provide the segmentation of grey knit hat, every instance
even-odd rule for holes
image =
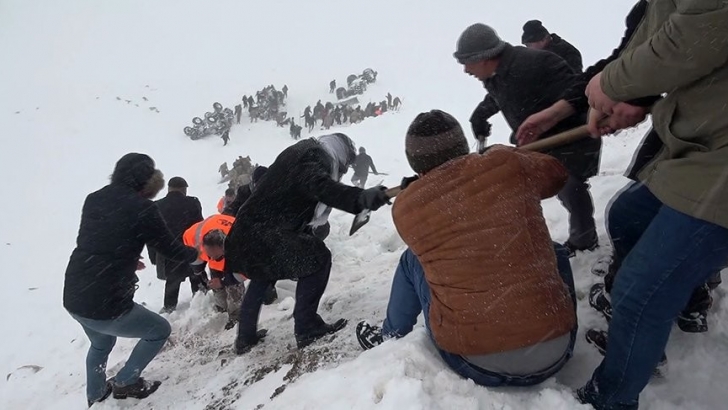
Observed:
[[[405,153],[411,167],[415,172],[423,174],[455,158],[469,154],[469,146],[460,124],[452,115],[439,110],[433,110],[419,114],[408,127],[405,143]]]
[[[453,55],[460,64],[465,64],[472,63],[493,58],[501,54],[507,44],[501,39],[493,28],[484,24],[478,23],[470,26],[462,33],[457,42],[456,51]]]

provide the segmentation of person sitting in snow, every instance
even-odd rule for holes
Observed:
[[[287,148],[277,157],[248,200],[242,205],[226,242],[226,272],[243,272],[250,280],[241,308],[235,350],[237,354],[246,353],[265,336],[266,330],[257,331],[257,323],[266,289],[275,281],[285,279],[297,279],[296,302],[293,314],[295,339],[298,347],[303,348],[324,336],[341,330],[347,323],[346,319],[340,319],[328,324],[317,313],[318,305],[328,283],[332,260],[331,252],[320,238],[315,236],[312,229],[326,224],[331,209],[335,208],[354,214],[366,209],[375,210],[389,202],[384,187],[378,186],[365,190],[345,185],[339,182],[354,160],[356,153],[353,142],[345,134],[337,133],[301,141]]]
[[[408,129],[405,145],[407,159],[419,178],[404,179],[405,187],[393,205],[393,218],[397,230],[409,248],[403,254],[395,272],[385,320],[381,328],[364,322],[358,323],[356,337],[364,349],[370,349],[390,338],[400,338],[411,332],[419,314],[424,313],[425,327],[439,354],[453,371],[483,386],[526,386],[541,383],[559,371],[572,356],[577,327],[574,285],[567,249],[552,241],[542,213],[540,201],[558,194],[569,175],[557,159],[546,155],[503,146],[493,146],[483,154],[469,154],[469,146],[458,121],[446,112],[434,110],[418,115]]]
[[[140,375],[165,344],[171,332],[171,326],[163,317],[134,302],[133,298],[139,280],[136,271],[145,267],[139,258],[145,243],[170,260],[191,263],[198,257],[195,249],[186,247],[171,233],[157,207],[151,200],[164,188],[164,178],[149,155],[131,153],[124,156],[117,162],[109,185],[87,196],[83,206],[77,244],[71,256],[66,270],[63,294],[63,306],[82,327],[90,342],[86,363],[86,393],[89,406],[104,400],[112,394],[118,399],[147,397],[158,389],[162,382],[145,380]],[[119,336],[140,339],[123,366],[111,381],[106,380],[106,367],[108,358]]]

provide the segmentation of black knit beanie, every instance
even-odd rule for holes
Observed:
[[[111,183],[125,185],[130,187],[136,191],[141,191],[154,174],[155,168],[155,164],[151,157],[144,154],[136,153],[130,153],[125,155],[120,159],[117,162],[111,178]]]
[[[428,112],[420,113],[408,127],[405,144],[405,150],[408,161],[412,169],[419,174],[424,174],[452,159],[469,154],[469,148],[466,138],[460,125],[454,117],[440,110],[432,110]]]
[[[541,41],[547,37],[551,33],[543,26],[541,21],[537,20],[530,20],[524,24],[523,29],[522,40],[522,44],[532,43]]]

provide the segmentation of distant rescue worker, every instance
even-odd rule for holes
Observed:
[[[354,169],[354,174],[351,181],[356,186],[360,188],[364,188],[367,182],[370,167],[374,175],[379,175],[371,157],[366,153],[366,149],[363,147],[359,147],[359,153],[351,167]]]

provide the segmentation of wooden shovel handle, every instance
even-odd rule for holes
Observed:
[[[532,151],[541,151],[575,142],[589,136],[589,131],[586,124],[567,131],[524,145],[519,148]]]
[[[578,141],[589,136],[587,125],[583,125],[552,136],[544,139],[538,140],[520,147],[522,149],[533,151],[542,151]],[[390,198],[396,197],[403,189],[399,186],[398,186],[385,190],[386,195]]]
[[[397,187],[393,187],[386,190],[385,193],[389,198],[393,198],[397,196],[402,190],[403,189],[399,186],[395,186]]]

